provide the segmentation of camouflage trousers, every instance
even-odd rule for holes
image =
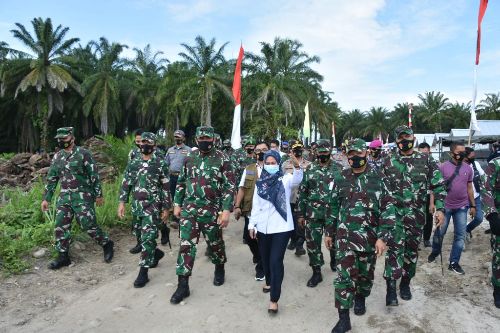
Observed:
[[[492,246],[492,274],[491,281],[494,287],[500,287],[500,236],[496,236],[492,235],[492,240],[491,238]]]
[[[71,224],[74,216],[75,217],[81,228],[84,231],[101,246],[108,242],[108,236],[97,224],[96,219],[96,215],[93,203],[83,202],[76,205],[69,203],[58,204],[55,220],[55,247],[58,252],[68,252],[71,239]]]
[[[336,257],[338,277],[334,280],[335,294],[335,307],[341,309],[349,309],[353,307],[353,302],[355,294],[369,297],[373,283],[376,258],[375,252],[362,252],[351,250],[346,251],[337,251]]]
[[[209,218],[203,215],[199,216],[197,212],[202,213],[203,209],[193,209],[187,210],[183,209],[181,214],[179,230],[180,234],[180,247],[177,262],[176,274],[180,276],[191,276],[197,251],[197,246],[200,236],[200,232],[202,233],[208,246],[209,250],[210,258],[213,264],[224,264],[227,260],[226,256],[222,230],[217,223],[217,213],[215,212]]]
[[[305,226],[305,235],[307,251],[309,259],[309,265],[312,267],[320,267],[324,265],[324,259],[323,254],[321,250],[322,246],[322,238],[324,233],[325,225],[325,220],[310,219]],[[331,259],[335,259],[335,250],[333,247],[330,252]],[[335,244],[335,239],[333,239],[333,244]]]
[[[153,265],[155,252],[157,245],[156,239],[158,235],[158,226],[161,221],[158,215],[150,215],[146,216],[136,216],[140,224],[140,237],[141,247],[142,247],[139,266],[149,268],[152,263]]]
[[[142,225],[141,218],[140,216],[132,215],[132,219],[131,224],[132,235],[136,238],[138,242],[141,241],[141,235],[143,226]],[[168,228],[168,226],[160,221],[160,219],[157,219],[156,225],[158,230],[163,231]]]
[[[384,273],[384,278],[389,279],[396,280],[402,277],[414,278],[418,259],[418,249],[422,234],[425,221],[424,206],[419,209],[407,208],[398,208],[398,212],[396,218],[396,223],[392,237],[388,244],[388,248],[385,259],[386,259]]]

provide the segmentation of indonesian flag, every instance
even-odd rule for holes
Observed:
[[[235,102],[235,106],[233,118],[233,123],[231,139],[231,145],[233,149],[241,148],[241,69],[244,50],[241,45],[240,48],[235,70],[232,91]]]

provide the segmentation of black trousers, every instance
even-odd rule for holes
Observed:
[[[429,214],[430,195],[428,195],[427,198],[425,209],[425,223],[423,233],[423,239],[426,240],[430,240],[431,235],[433,226],[433,216],[430,212]]]
[[[298,225],[296,212],[297,204],[291,203],[291,207],[294,226],[294,230],[291,234],[291,242],[296,244],[296,248],[302,248],[305,241],[305,229],[302,227]]]
[[[271,302],[278,302],[281,292],[281,287],[284,276],[284,266],[283,262],[286,249],[290,236],[291,232],[286,232],[270,234],[266,234],[258,232],[257,238],[263,266],[265,274],[266,284],[271,287],[270,294],[270,298]]]
[[[259,250],[258,242],[257,239],[252,239],[249,234],[248,228],[249,222],[249,217],[245,216],[244,219],[245,223],[245,227],[243,233],[243,238],[248,246],[253,256],[255,262],[259,262],[261,260],[261,256]]]
[[[169,183],[170,189],[171,197],[172,203],[173,201],[175,196],[175,192],[178,179],[179,176],[177,175],[170,175]]]

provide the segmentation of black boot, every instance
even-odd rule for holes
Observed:
[[[224,264],[217,264],[216,263],[215,268],[213,283],[216,286],[220,286],[224,284],[225,280],[225,275]]]
[[[401,279],[400,288],[400,297],[404,300],[411,300],[412,296],[410,286],[410,280],[412,280],[408,277],[404,277]]]
[[[134,287],[137,288],[141,288],[145,286],[149,281],[148,274],[148,268],[144,267],[141,267],[138,275],[135,281],[134,282]]]
[[[65,266],[69,266],[71,263],[68,252],[59,252],[59,254],[57,258],[48,265],[48,268],[54,270],[58,269]]]
[[[314,266],[313,268],[312,266],[313,273],[312,277],[308,280],[307,285],[307,286],[312,288],[316,287],[319,283],[323,281],[321,271],[321,267],[319,266]]]
[[[139,238],[138,236],[136,245],[129,250],[130,253],[132,254],[136,254],[141,252],[142,251],[142,247],[140,237]]]
[[[150,268],[154,268],[158,266],[159,261],[164,257],[165,253],[161,250],[157,248],[155,250],[154,256],[154,260],[152,264],[151,263]]]
[[[336,271],[336,266],[335,251],[334,249],[330,249],[330,259],[331,257],[330,263],[330,267],[333,273],[334,272]]]
[[[386,300],[386,306],[398,306],[398,302],[396,288],[396,280],[386,280],[387,289]]]
[[[168,226],[164,225],[165,226],[161,228],[161,244],[164,245],[169,244],[170,249],[171,247],[169,236],[170,234],[170,229]]]
[[[494,303],[497,308],[500,308],[500,287],[498,287],[494,286],[494,290],[493,294],[494,298]]]
[[[349,313],[349,309],[340,309],[338,310],[339,316],[339,320],[332,330],[331,332],[334,333],[343,333],[347,332],[351,330],[351,326]]]
[[[113,257],[114,253],[114,242],[110,240],[103,246],[104,259],[106,263],[110,263]]]
[[[360,316],[365,314],[366,312],[365,297],[361,295],[356,294],[354,300],[354,314]]]
[[[186,298],[190,296],[189,283],[188,285],[189,277],[190,276],[178,276],[178,286],[176,290],[172,296],[170,300],[171,305],[172,304],[178,304]]]
[[[296,249],[296,241],[291,239],[289,245],[287,247],[288,250],[291,250]]]

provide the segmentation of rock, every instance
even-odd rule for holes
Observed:
[[[14,165],[20,165],[28,163],[28,162],[32,155],[31,153],[21,153],[14,155],[10,160],[10,162]]]
[[[75,241],[73,245],[74,249],[81,251],[85,250],[86,248],[84,244],[78,241]]]
[[[41,160],[43,159],[43,156],[40,154],[34,154],[29,158],[28,163],[29,165],[34,166]]]
[[[40,248],[40,249],[34,252],[33,252],[32,256],[35,258],[40,258],[44,257],[47,253],[47,249],[45,248]]]
[[[92,328],[96,328],[102,325],[102,320],[98,318],[95,319],[90,321],[89,323],[89,327]]]

